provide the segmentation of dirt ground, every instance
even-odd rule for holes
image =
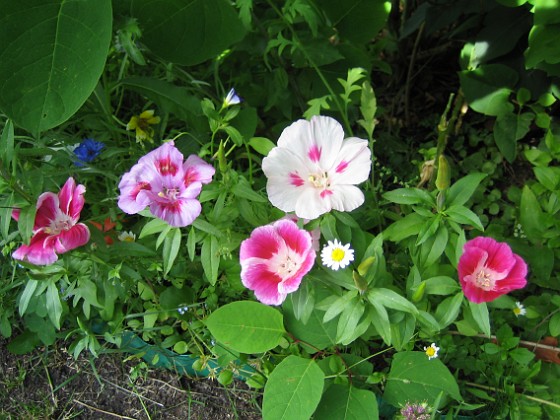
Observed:
[[[85,354],[76,360],[62,348],[43,349],[24,356],[12,355],[6,348],[7,342],[0,337],[0,419],[148,419],[206,419],[210,420],[225,419],[240,419],[255,420],[261,418],[258,398],[260,393],[249,389],[243,382],[237,382],[226,388],[215,381],[182,377],[165,370],[144,368],[139,360],[125,361],[126,355],[117,353],[100,355],[97,359]]]

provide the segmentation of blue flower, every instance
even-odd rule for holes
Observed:
[[[240,104],[238,103],[242,102],[242,100],[237,94],[234,88],[232,88],[228,93],[226,97],[223,102],[223,107],[226,108],[232,105]]]
[[[99,155],[101,151],[105,146],[104,142],[99,142],[95,140],[90,138],[86,138],[80,144],[74,151],[75,154],[79,161],[75,162],[76,166],[82,167],[84,162],[91,162]]]

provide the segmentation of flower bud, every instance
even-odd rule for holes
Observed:
[[[416,290],[413,294],[411,298],[412,302],[416,303],[420,301],[421,301],[424,296],[425,291],[426,287],[426,282],[424,281],[419,284],[419,285]]]
[[[353,274],[353,278],[354,282],[360,293],[361,294],[362,294],[367,290],[368,284],[366,280],[356,271],[354,269]]]
[[[375,256],[371,256],[369,257],[364,259],[359,265],[357,270],[358,270],[359,275],[364,276],[366,275],[368,271],[371,266],[375,261]]]
[[[438,164],[437,175],[435,183],[436,187],[440,191],[447,189],[450,185],[450,171],[448,162],[444,154],[439,156]]]

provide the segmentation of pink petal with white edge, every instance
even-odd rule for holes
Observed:
[[[88,227],[82,223],[78,223],[71,228],[67,231],[61,231],[61,233],[55,237],[54,246],[57,253],[61,254],[84,245],[89,241],[90,237],[90,233]]]
[[[329,176],[331,177],[333,184],[340,185],[340,184],[355,185],[363,182],[367,180],[369,176],[371,168],[371,151],[368,146],[368,141],[357,138],[350,138],[345,140],[335,163],[329,171]]]
[[[334,118],[323,116],[313,116],[309,121],[303,120],[299,120],[293,123],[283,131],[278,141],[278,147],[286,148],[292,151],[296,155],[305,160],[307,164],[313,164],[326,170],[333,165],[341,147],[344,137],[344,132],[342,127]]]
[[[169,141],[145,155],[138,161],[138,165],[145,166],[145,171],[154,172],[153,176],[160,175],[169,175],[174,176],[180,171],[182,171],[183,161],[183,155],[175,146],[173,141]]]
[[[59,207],[59,197],[55,194],[51,192],[45,192],[40,195],[37,202],[37,210],[35,218],[34,226],[34,230],[37,230],[41,228],[48,227],[51,223],[51,221],[55,220],[57,215],[61,211]]]
[[[64,213],[70,216],[75,220],[78,220],[81,211],[85,203],[85,200],[83,196],[86,190],[84,185],[76,185],[75,180],[70,176],[58,194],[59,200],[59,207]]]
[[[241,243],[240,252],[240,259],[242,264],[244,260],[251,258],[258,258],[264,260],[270,259],[273,255],[279,251],[279,243],[280,239],[276,231],[271,224],[257,228],[252,232],[250,237]]]
[[[273,223],[273,226],[288,247],[302,256],[309,252],[312,247],[311,235],[306,231],[299,228],[296,223],[290,220],[281,219]]]
[[[246,262],[251,262],[251,264],[242,265],[241,279],[245,287],[254,291],[256,298],[261,302],[268,305],[279,305],[285,300],[286,294],[281,294],[278,290],[278,285],[281,280],[278,276],[271,272],[267,264],[263,262],[257,263],[258,259],[246,260]]]
[[[12,253],[12,257],[17,260],[26,261],[32,264],[39,265],[48,265],[57,261],[58,257],[53,246],[45,246],[45,241],[51,237],[42,231],[38,231],[31,239],[29,245],[22,245],[17,250]]]
[[[215,168],[197,156],[195,155],[190,155],[187,159],[183,165],[184,174],[185,172],[184,181],[185,185],[188,185],[192,183],[197,181],[203,184],[207,184],[212,181],[212,178],[215,173]]]
[[[498,242],[492,238],[479,236],[470,241],[465,244],[465,252],[476,247],[482,249],[488,253],[488,258],[485,264],[494,271],[498,273],[506,273],[511,270],[515,263],[514,255],[511,249],[507,243],[502,243]]]

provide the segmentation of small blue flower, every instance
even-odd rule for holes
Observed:
[[[95,140],[90,138],[86,138],[80,144],[74,151],[75,154],[79,161],[75,162],[76,166],[82,167],[84,162],[91,162],[99,155],[101,151],[105,146],[104,142],[99,142]]]
[[[237,94],[234,88],[232,88],[228,93],[225,99],[224,98],[223,107],[225,108],[229,107],[229,106],[238,104],[243,101],[242,100]]]

